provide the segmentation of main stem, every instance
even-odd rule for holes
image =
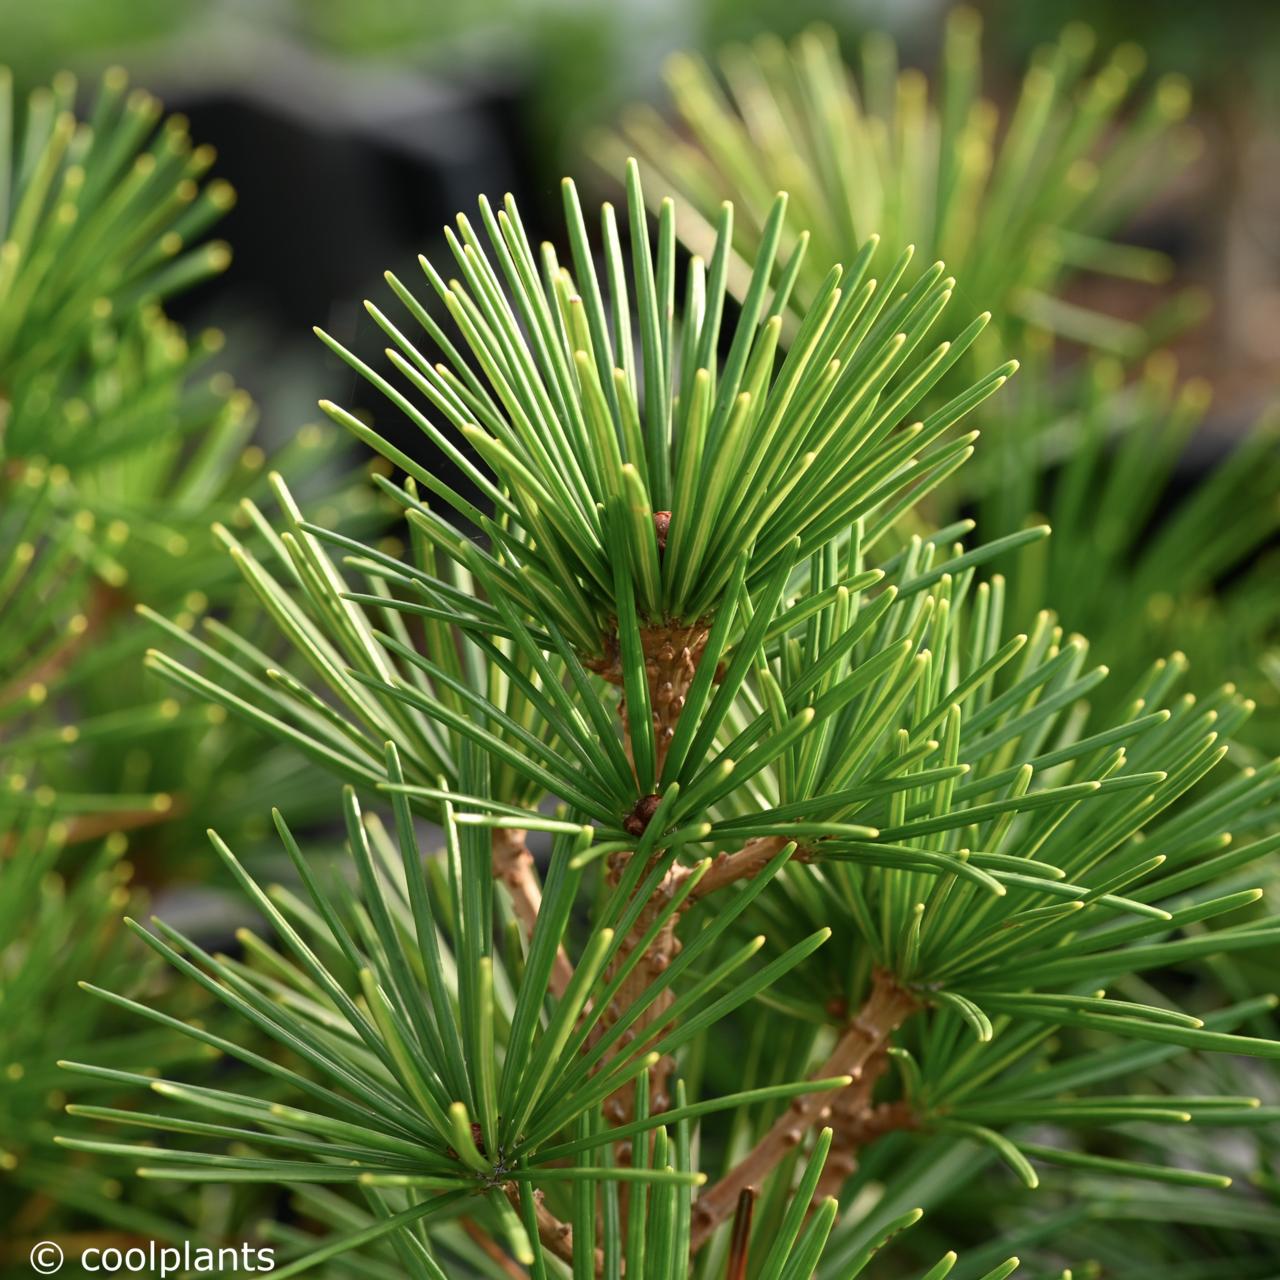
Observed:
[[[686,626],[651,626],[640,630],[653,728],[657,770],[660,774],[709,634],[705,625]],[[680,946],[674,916],[665,923],[620,988],[613,1006],[602,1015],[602,1026],[612,1025],[679,954]],[[656,915],[680,883],[680,872],[673,871],[663,879],[623,943],[607,977],[631,959]],[[659,1030],[675,997],[666,991],[646,1009],[624,1039],[626,1044]],[[667,1082],[675,1063],[668,1056],[656,1064],[650,1079],[650,1112],[665,1110],[669,1104]],[[605,1101],[605,1112],[611,1121],[624,1124],[634,1116],[634,1086],[625,1086]],[[624,823],[636,837],[642,836],[657,806],[658,796],[642,797]],[[623,675],[615,652],[592,666],[609,682],[621,685]],[[631,714],[624,698],[620,711],[628,753],[633,754]],[[610,865],[611,877],[619,880],[627,855],[617,855]]]

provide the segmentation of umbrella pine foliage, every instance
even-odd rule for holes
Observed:
[[[1156,198],[1199,149],[1187,85],[1177,74],[1144,81],[1144,55],[1132,44],[1100,52],[1091,29],[1077,22],[1033,56],[1006,119],[983,93],[980,17],[959,7],[947,16],[934,86],[917,68],[901,68],[891,39],[870,33],[846,65],[833,31],[815,26],[788,44],[771,35],[724,49],[712,65],[682,54],[668,64],[669,109],[638,105],[595,148],[612,172],[624,154],[636,154],[652,191],[679,194],[677,234],[695,252],[708,252],[725,200],[735,205],[729,287],[741,297],[760,247],[775,188],[788,189],[794,214],[791,235],[810,242],[791,295],[801,307],[812,299],[831,263],[849,261],[873,233],[877,239],[869,271],[884,275],[909,246],[916,262],[905,279],[941,258],[960,282],[961,296],[990,309],[996,321],[973,354],[982,358],[996,339],[1025,363],[1017,383],[974,414],[987,442],[974,464],[947,480],[921,513],[936,528],[976,511],[985,537],[995,537],[1047,517],[1057,532],[1053,545],[1001,561],[1015,578],[1021,625],[1047,606],[1090,635],[1106,658],[1131,680],[1153,649],[1184,647],[1202,668],[1228,673],[1264,706],[1247,737],[1268,754],[1277,751],[1275,682],[1258,674],[1254,654],[1273,645],[1277,623],[1267,549],[1277,530],[1280,452],[1269,416],[1185,498],[1171,482],[1188,438],[1208,402],[1208,389],[1196,379],[1179,388],[1173,358],[1156,349],[1203,312],[1204,302],[1190,291],[1158,294],[1171,265],[1150,247],[1117,242],[1113,234]],[[1089,283],[1110,278],[1154,299],[1127,318],[1089,306]],[[1089,573],[1125,580],[1126,611],[1090,607]],[[795,315],[783,325],[782,346],[795,333]],[[1163,523],[1143,546],[1156,510]],[[1256,483],[1256,499],[1240,501],[1243,488]],[[1102,510],[1081,501],[1099,492]]]
[[[264,885],[216,832],[212,846],[265,925],[227,956],[162,920],[129,926],[147,949],[224,1011],[217,1023],[193,1022],[95,981],[90,991],[114,1009],[188,1038],[239,1065],[211,1084],[78,1058],[72,1073],[136,1090],[132,1105],[72,1108],[141,1136],[62,1135],[65,1147],[130,1162],[144,1181],[285,1185],[331,1228],[323,1238],[277,1223],[281,1276],[346,1264],[416,1275],[855,1277],[919,1210],[868,1220],[848,1193],[881,1150],[939,1141],[992,1156],[1029,1192],[1061,1169],[1119,1188],[1138,1182],[1222,1190],[1231,1179],[1130,1141],[1131,1127],[1262,1126],[1274,1117],[1251,1093],[1130,1088],[1132,1078],[1181,1055],[1280,1058],[1280,1043],[1255,1031],[1271,997],[1183,1008],[1176,984],[1147,979],[1275,945],[1278,926],[1259,901],[1274,851],[1280,765],[1238,769],[1229,747],[1254,708],[1230,686],[1200,697],[1182,691],[1183,658],[1150,659],[1120,687],[1083,638],[1042,608],[1023,625],[1017,590],[992,566],[1045,540],[1037,525],[974,541],[971,521],[923,522],[917,512],[981,447],[969,421],[1017,369],[1011,357],[976,364],[987,322],[941,264],[920,273],[905,250],[872,276],[878,241],[806,278],[811,246],[776,198],[735,304],[735,209],[722,209],[706,257],[679,258],[675,203],[647,203],[636,165],[627,167],[625,216],[607,205],[591,231],[574,185],[564,185],[564,252],[532,243],[510,198],[447,229],[448,255],[367,308],[389,343],[378,368],[320,338],[422,434],[417,449],[333,402],[322,408],[402,473],[377,481],[405,522],[401,555],[310,519],[281,476],[272,480],[280,517],[246,503],[257,549],[224,526],[217,533],[275,634],[259,645],[214,616],[194,630],[153,611],[152,671],[304,757],[344,789],[345,866],[317,864],[283,809],[273,818],[295,882]],[[965,1264],[948,1252],[926,1274],[1010,1275],[1018,1260]]]
[[[187,626],[210,607],[234,619],[252,599],[208,529],[214,518],[235,519],[242,500],[270,493],[252,403],[230,378],[207,367],[224,342],[217,330],[188,336],[163,310],[168,299],[222,271],[230,250],[204,236],[235,198],[226,182],[208,177],[216,155],[117,68],[106,73],[84,116],[76,116],[76,80],[67,74],[15,103],[8,71],[0,68],[0,903],[0,1161],[6,1171],[0,1213],[16,1240],[94,1222],[166,1239],[198,1214],[159,1214],[151,1197],[121,1206],[116,1179],[58,1154],[51,1136],[69,1089],[65,1075],[49,1068],[49,1044],[113,1044],[103,1061],[192,1062],[180,1037],[131,1033],[108,1009],[93,1015],[71,993],[74,981],[90,971],[150,999],[159,990],[159,965],[140,973],[118,924],[138,885],[155,885],[215,865],[198,833],[250,783],[273,775],[280,790],[299,796],[288,760],[264,760],[259,743],[216,707],[182,703],[142,669],[151,628],[133,610],[143,598]],[[310,494],[324,496],[333,452],[311,428],[276,455]],[[101,1101],[116,1093],[99,1082],[88,1090]]]

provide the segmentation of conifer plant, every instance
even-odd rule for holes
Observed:
[[[941,258],[960,281],[961,296],[991,310],[995,323],[974,354],[985,359],[993,346],[1015,350],[1025,367],[1015,385],[977,411],[985,449],[931,498],[923,513],[934,528],[975,513],[987,538],[1016,530],[1045,512],[1058,537],[999,563],[1018,580],[1010,607],[1022,627],[1043,607],[1061,610],[1068,625],[1088,632],[1128,686],[1156,648],[1186,649],[1205,670],[1232,677],[1264,706],[1246,736],[1272,755],[1280,746],[1274,683],[1259,676],[1256,654],[1275,642],[1274,560],[1262,556],[1280,526],[1280,510],[1270,498],[1280,483],[1280,452],[1273,415],[1267,415],[1209,475],[1180,495],[1170,480],[1210,397],[1203,379],[1178,383],[1176,362],[1161,346],[1204,312],[1204,300],[1191,290],[1167,290],[1173,264],[1148,246],[1117,242],[1115,232],[1157,200],[1200,147],[1188,86],[1176,73],[1144,78],[1145,55],[1131,43],[1100,51],[1093,31],[1077,22],[1034,53],[1006,115],[984,94],[980,15],[960,6],[946,16],[934,84],[917,68],[902,68],[891,37],[871,31],[845,61],[834,31],[815,25],[788,43],[768,33],[704,59],[679,53],[668,64],[669,104],[635,106],[595,146],[612,173],[625,153],[638,156],[650,188],[681,196],[677,234],[693,252],[705,252],[733,202],[729,288],[741,297],[778,186],[790,191],[794,213],[784,251],[803,235],[810,243],[792,297],[807,306],[832,263],[847,262],[874,235],[872,273],[884,277],[907,249],[915,250],[906,283]],[[1080,286],[1109,279],[1128,293],[1132,315],[1110,314],[1082,299]],[[1115,589],[1102,595],[1086,586],[1094,573]],[[795,307],[783,326],[784,347],[796,329]]]
[[[673,201],[647,202],[634,164],[625,173],[625,217],[606,204],[593,234],[572,183],[564,184],[566,257],[532,243],[510,198],[447,230],[452,262],[422,260],[420,281],[387,276],[392,302],[368,310],[389,341],[381,369],[320,337],[422,434],[416,449],[334,403],[321,407],[401,473],[378,482],[404,513],[401,556],[311,520],[278,476],[280,522],[250,507],[261,550],[223,538],[280,639],[263,648],[216,623],[200,635],[157,614],[152,670],[302,754],[343,788],[346,872],[317,865],[286,810],[273,819],[297,882],[264,885],[216,832],[212,846],[265,925],[229,957],[162,921],[129,924],[144,946],[226,1011],[216,1026],[97,982],[90,990],[110,1005],[220,1052],[233,1065],[212,1082],[84,1055],[67,1069],[131,1094],[127,1106],[72,1105],[75,1115],[142,1131],[114,1142],[70,1126],[62,1142],[166,1183],[284,1184],[322,1234],[274,1221],[280,1278],[323,1265],[374,1275],[772,1280],[858,1276],[920,1209],[867,1195],[857,1172],[887,1143],[950,1142],[989,1153],[1029,1190],[1048,1176],[1222,1188],[1230,1180],[1129,1140],[1131,1126],[1260,1125],[1273,1117],[1253,1096],[1132,1088],[1151,1064],[1201,1052],[1280,1059],[1280,1044],[1248,1030],[1270,997],[1189,1009],[1148,975],[1275,943],[1280,925],[1261,910],[1255,877],[1272,853],[1280,768],[1235,769],[1226,747],[1252,710],[1230,687],[1198,700],[1179,692],[1183,663],[1155,657],[1128,686],[1101,698],[1109,672],[1046,610],[1021,631],[1006,621],[1016,585],[986,571],[995,559],[1046,537],[1038,525],[970,543],[963,522],[922,531],[912,512],[981,449],[970,416],[1017,371],[1007,351],[986,363],[988,320],[941,265],[909,275],[905,252],[872,273],[876,240],[813,272],[782,195],[771,200],[744,278],[727,210],[706,250],[682,266]],[[1018,1259],[972,1266],[946,1252],[926,1276],[1007,1277]]]
[[[151,631],[133,612],[142,600],[187,623],[212,607],[250,633],[253,620],[234,617],[238,599],[248,598],[210,530],[212,522],[239,522],[243,500],[269,497],[266,454],[255,438],[255,406],[227,375],[206,368],[225,340],[215,329],[188,336],[162,310],[169,298],[221,272],[231,259],[227,244],[202,240],[235,199],[228,182],[209,178],[216,151],[192,141],[185,118],[164,115],[162,104],[116,68],[106,71],[83,119],[76,116],[76,78],[63,74],[15,104],[8,70],[0,67],[0,721],[5,727],[0,817],[37,808],[68,823],[71,844],[119,830],[141,832],[192,814],[199,823],[188,842],[194,846],[214,812],[228,807],[244,769],[244,740],[210,729],[209,709],[183,708],[143,674],[140,660]],[[324,431],[302,430],[272,460],[290,470],[301,489],[328,497],[333,513],[348,516],[351,507]]]
[[[66,74],[15,102],[8,70],[0,67],[0,1173],[0,1217],[6,1240],[111,1225],[164,1239],[200,1215],[137,1196],[121,1206],[116,1179],[55,1149],[52,1130],[70,1093],[106,1103],[116,1092],[100,1081],[75,1085],[52,1065],[51,1045],[105,1046],[103,1061],[192,1062],[191,1046],[169,1033],[129,1028],[107,1008],[90,1014],[73,988],[89,972],[152,998],[163,967],[138,967],[119,922],[126,909],[143,910],[135,882],[164,883],[213,868],[202,830],[236,811],[236,795],[268,780],[300,801],[314,791],[285,758],[264,758],[260,741],[212,706],[184,705],[142,668],[151,628],[133,609],[143,599],[187,626],[209,607],[251,637],[256,603],[210,533],[213,520],[237,521],[243,499],[270,494],[252,403],[228,376],[205,367],[223,343],[216,330],[189,336],[162,310],[171,297],[224,269],[230,250],[203,236],[235,199],[227,182],[208,177],[216,155],[117,68],[106,72],[84,117],[76,116],[77,81]],[[276,454],[304,490],[316,495],[336,488],[332,452],[314,427]],[[346,516],[352,503],[340,491],[327,505]]]

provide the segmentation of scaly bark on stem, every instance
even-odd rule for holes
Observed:
[[[677,934],[678,915],[667,920],[621,988],[605,1018],[606,1024],[617,1020],[679,955],[682,945]],[[734,853],[721,853],[690,894],[690,901],[758,874],[787,843],[783,838],[768,837],[752,840]],[[689,868],[677,867],[668,872],[641,914],[615,961],[616,968],[626,963],[660,911],[688,876]],[[668,1012],[675,999],[674,993],[666,990],[644,1011],[618,1047],[618,1053],[634,1044],[636,1040],[654,1039],[664,1028]],[[670,1104],[666,1083],[676,1064],[668,1055],[659,1061],[651,1072],[650,1114],[666,1109]],[[612,1123],[625,1124],[634,1118],[633,1092],[628,1086],[611,1096],[605,1103],[605,1114]],[[615,874],[622,870],[620,861]]]
[[[914,1128],[917,1124],[915,1113],[905,1101],[888,1102],[873,1106],[868,1105],[874,1082],[887,1066],[887,1055],[882,1053],[872,1060],[878,1066],[867,1088],[859,1091],[857,1081],[837,1093],[828,1122],[833,1131],[832,1144],[813,1197],[813,1204],[819,1204],[828,1197],[838,1198],[844,1183],[857,1169],[857,1155],[863,1147],[890,1132]]]
[[[690,626],[652,626],[642,628],[640,632],[653,725],[657,772],[661,773],[672,738],[709,635],[709,628],[700,622]],[[615,639],[603,658],[590,660],[587,665],[608,681],[621,687],[624,681]],[[629,750],[631,742],[629,712],[624,699],[620,710]]]
[[[759,1184],[802,1139],[809,1127],[830,1115],[834,1104],[829,1093],[822,1092],[798,1097],[741,1162],[694,1203],[691,1247],[695,1253],[734,1211],[741,1191]],[[864,1110],[870,1105],[870,1094],[878,1073],[875,1060],[882,1059],[890,1038],[917,1005],[916,998],[885,971],[877,969],[868,998],[814,1078],[848,1075],[854,1078],[848,1089],[858,1091]]]
[[[660,773],[710,632],[704,624],[688,626],[649,626],[640,630],[654,734],[656,768]],[[613,1024],[680,952],[674,918],[662,927],[602,1018],[602,1028]],[[607,977],[629,958],[653,921],[660,904],[674,892],[680,880],[675,873],[667,876],[633,927]],[[662,1023],[674,997],[668,992],[659,997],[626,1035],[625,1044],[654,1031]],[[675,1063],[665,1057],[651,1072],[651,1112],[668,1107],[667,1081]],[[634,1088],[628,1085],[607,1099],[604,1112],[615,1122],[624,1123],[634,1115]],[[634,835],[640,837],[657,807],[658,796],[642,797],[623,825]],[[588,664],[608,681],[621,686],[623,680],[616,640],[610,644],[604,657]],[[628,755],[634,760],[631,722],[624,698],[620,710]],[[616,884],[626,855],[617,855],[609,870]]]
[[[545,1207],[543,1191],[534,1190],[535,1215],[539,1238],[544,1247],[558,1258],[570,1265],[573,1261],[573,1232],[570,1225],[561,1221]],[[519,1214],[521,1208],[519,1184],[508,1183],[504,1189],[509,1200]],[[594,1254],[594,1271],[597,1276],[603,1272],[603,1251],[596,1247]]]
[[[622,985],[604,1020],[606,1026],[617,1020],[679,955],[682,946],[677,934],[678,916],[672,916],[663,926],[638,964]],[[691,892],[690,901],[760,873],[788,842],[783,838],[769,837],[752,840],[732,854],[722,852]],[[690,872],[688,867],[675,867],[664,877],[621,949],[613,970],[627,962],[660,910],[672,898]],[[618,1052],[639,1040],[655,1038],[666,1022],[667,1013],[675,998],[673,991],[665,991],[641,1015],[618,1047]],[[666,1084],[675,1064],[669,1056],[664,1056],[651,1071],[650,1114],[666,1109],[670,1102]],[[625,1087],[606,1100],[605,1113],[612,1123],[625,1124],[635,1117],[631,1087]],[[611,874],[621,874],[621,855]]]
[[[602,1032],[618,1020],[643,994],[679,954],[682,946],[676,934],[677,916],[673,915],[663,925],[602,1016]],[[641,940],[677,888],[680,879],[668,872],[641,913],[608,971],[609,977],[630,960]],[[660,994],[625,1033],[609,1058],[627,1050],[638,1039],[647,1039],[660,1031],[676,996],[668,989]],[[674,1066],[674,1060],[668,1055],[658,1061],[650,1072],[650,1114],[667,1109],[670,1103],[666,1082]],[[634,1118],[634,1086],[627,1085],[610,1095],[604,1105],[605,1116],[613,1124],[624,1124]]]
[[[764,837],[748,841],[742,848],[732,853],[721,853],[691,892],[690,901],[760,873],[788,842],[783,837]],[[607,1025],[616,1020],[678,956],[682,946],[677,935],[678,916],[668,919],[634,970],[625,981],[605,1019]],[[621,950],[615,965],[620,966],[627,961],[661,908],[680,887],[690,870],[679,866],[668,873],[645,908]],[[618,1051],[633,1044],[636,1040],[654,1037],[662,1028],[675,995],[669,991],[658,997],[628,1032]],[[651,1071],[651,1114],[666,1108],[670,1101],[665,1083],[675,1066],[670,1057],[664,1057]],[[634,1109],[631,1091],[628,1087],[609,1097],[604,1109],[611,1123],[624,1124],[633,1118]],[[620,874],[621,860],[614,872]]]
[[[507,888],[511,896],[514,911],[524,928],[527,937],[531,938],[541,908],[541,889],[537,878],[533,857],[526,845],[527,831],[516,828],[494,828],[492,835],[492,872]],[[562,946],[557,949],[549,982],[550,989],[557,996],[563,995],[573,974],[571,964]]]
[[[699,899],[740,880],[755,878],[789,842],[784,837],[758,837],[750,840],[741,848],[733,853],[723,852],[717,855],[711,866],[691,892],[691,898]]]

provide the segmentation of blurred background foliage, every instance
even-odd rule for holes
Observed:
[[[238,253],[231,270],[188,303],[239,335],[230,357],[233,372],[283,432],[308,416],[317,394],[319,353],[307,331],[314,322],[354,332],[359,299],[383,270],[426,248],[440,225],[476,191],[514,192],[536,229],[553,226],[562,174],[591,175],[583,153],[590,135],[632,101],[660,99],[663,63],[677,49],[706,53],[767,30],[787,38],[818,19],[833,27],[848,57],[867,30],[887,30],[899,43],[902,63],[932,71],[938,59],[945,5],[929,0],[621,0],[480,0],[465,4],[409,0],[140,0],[124,5],[68,0],[39,5],[2,0],[3,56],[23,89],[67,66],[89,80],[115,62],[192,120],[192,134],[219,146],[219,171],[241,194],[221,231]],[[1280,66],[1280,8],[1263,0],[1209,6],[1186,0],[1157,5],[1117,5],[1098,0],[982,3],[986,90],[1003,106],[1013,99],[1027,56],[1073,20],[1092,24],[1104,49],[1132,40],[1146,52],[1152,72],[1176,71],[1191,79],[1204,147],[1186,174],[1139,216],[1127,237],[1173,255],[1178,282],[1204,285],[1214,303],[1211,318],[1177,348],[1183,374],[1210,377],[1216,399],[1189,455],[1202,464],[1215,436],[1253,422],[1272,389],[1280,339],[1280,139],[1273,128]]]

